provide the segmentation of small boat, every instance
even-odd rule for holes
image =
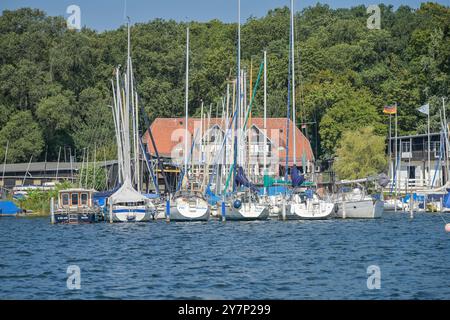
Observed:
[[[68,224],[94,223],[100,220],[101,212],[100,207],[96,206],[93,201],[93,196],[94,190],[79,188],[72,188],[74,189],[59,190],[58,197],[57,206],[55,209],[53,203],[51,203],[51,222],[57,224],[61,223]]]
[[[206,199],[202,193],[193,191],[177,191],[170,202],[170,206],[169,217],[170,221],[208,221],[210,214],[210,207]]]
[[[336,216],[339,218],[355,218],[359,219],[374,218],[381,218],[383,213],[384,207],[384,201],[380,200],[381,199],[371,197],[370,195],[366,195],[363,188],[355,188],[350,192],[339,194],[335,201],[337,207]]]
[[[323,199],[311,189],[304,190],[306,191],[295,192],[287,202],[285,206],[279,214],[279,218],[283,220],[320,220],[332,218],[335,212],[335,203]]]

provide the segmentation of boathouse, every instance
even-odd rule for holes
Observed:
[[[441,133],[430,133],[430,147],[428,150],[428,134],[423,134],[409,135],[390,138],[390,150],[388,146],[388,154],[390,154],[390,162],[389,166],[391,181],[391,187],[395,185],[396,180],[398,188],[400,191],[418,189],[429,186],[439,187],[444,185],[448,180],[448,173],[450,168],[450,164],[446,155],[448,152],[446,147],[445,138]]]
[[[266,118],[266,128],[264,128],[264,118],[252,118],[247,125],[248,129],[240,134],[244,137],[241,141],[246,141],[238,147],[238,157],[245,166],[246,174],[253,182],[262,184],[264,172],[273,176],[283,176],[286,164],[286,149],[288,149],[288,163],[291,167],[294,163],[308,174],[314,170],[314,155],[309,141],[298,127],[294,129],[290,121],[289,136],[289,148],[287,148],[286,131],[286,118]],[[233,140],[234,130],[230,129],[230,125],[222,118],[216,118],[206,119],[202,121],[198,118],[188,118],[188,144],[190,148],[188,155],[193,174],[200,180],[204,177],[205,167],[211,174],[216,163],[220,164],[219,171],[225,172],[233,162]],[[159,155],[168,162],[182,166],[184,157],[185,118],[156,118],[150,126]],[[142,138],[147,146],[150,154],[154,155],[154,149],[147,130]],[[294,156],[293,140],[295,134],[296,141],[296,153]],[[226,142],[223,144],[225,133],[229,133]],[[224,150],[219,157],[219,150]]]

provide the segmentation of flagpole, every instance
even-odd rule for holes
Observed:
[[[392,164],[392,150],[391,143],[392,135],[391,131],[392,131],[391,125],[392,127],[391,120],[391,114],[389,114],[389,140],[388,138],[389,144],[388,148],[389,158],[389,174],[392,178],[393,177]]]

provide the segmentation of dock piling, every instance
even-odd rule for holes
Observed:
[[[53,224],[55,223],[54,208],[54,199],[52,196],[50,202],[51,219],[51,221],[52,225]]]

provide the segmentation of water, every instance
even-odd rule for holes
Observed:
[[[386,213],[381,220],[360,220],[233,222],[211,221],[207,223],[168,223],[161,221],[137,224],[50,225],[49,218],[0,218],[0,299],[261,299],[450,299],[450,233],[445,232],[443,219],[435,214],[416,214],[413,220],[405,213]],[[81,271],[81,290],[67,290],[67,269],[68,265],[78,265]],[[371,265],[378,265],[381,271],[381,289],[372,291],[367,288],[367,268]],[[450,222],[450,214],[445,214],[445,219]]]

